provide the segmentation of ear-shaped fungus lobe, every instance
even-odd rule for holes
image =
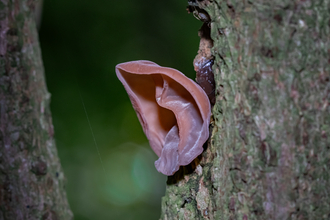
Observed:
[[[116,72],[117,76],[124,86],[127,92],[144,131],[149,141],[150,145],[159,158],[155,163],[157,170],[166,175],[172,175],[178,170],[180,166],[188,165],[193,160],[202,153],[204,144],[209,136],[208,128],[210,120],[210,104],[207,96],[203,90],[193,81],[177,70],[170,68],[160,66],[155,63],[148,61],[133,61],[116,65]]]

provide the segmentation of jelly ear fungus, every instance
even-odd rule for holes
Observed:
[[[190,4],[187,8],[188,13],[192,13],[197,19],[203,22],[202,26],[198,33],[200,40],[199,48],[198,53],[195,58],[193,63],[196,74],[196,81],[202,88],[206,93],[212,105],[215,103],[215,85],[214,76],[212,68],[214,62],[214,58],[212,54],[211,50],[213,46],[213,41],[210,35],[210,25],[211,19],[207,12],[199,7],[202,1],[191,0],[187,2]]]
[[[119,64],[115,67],[117,76],[124,86],[127,92],[152,149],[159,157],[155,164],[157,170],[162,173],[169,176],[174,174],[178,170],[180,166],[184,166],[190,163],[199,155],[203,152],[203,145],[209,137],[209,126],[211,113],[210,108],[210,104],[207,96],[200,86],[177,70],[170,68],[160,66],[150,61],[140,61],[133,61]]]
[[[210,29],[206,23],[205,22],[200,30],[199,29],[200,43],[198,53],[195,58],[194,61],[194,68],[196,72],[196,81],[202,88],[206,93],[209,99],[211,104],[214,105],[215,103],[215,85],[214,76],[212,68],[214,61],[213,57],[211,54],[211,49],[213,46],[213,42],[211,38],[210,37]]]

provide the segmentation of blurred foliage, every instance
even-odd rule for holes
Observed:
[[[161,198],[165,190],[166,177],[156,171],[153,162],[158,158],[151,150],[126,93],[123,87],[115,75],[115,65],[122,62],[141,59],[154,61],[160,65],[175,68],[192,78],[195,76],[192,63],[198,49],[199,40],[197,32],[202,23],[186,12],[187,1],[172,0],[168,1],[141,0],[115,1],[102,0],[88,1],[84,0],[76,1],[59,0],[55,1],[45,0],[44,5],[40,33],[40,40],[48,88],[52,96],[51,107],[59,156],[67,179],[67,191],[71,207],[77,220],[90,219],[94,220],[105,219],[158,219],[160,215]]]

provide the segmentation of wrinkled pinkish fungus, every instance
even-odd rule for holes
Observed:
[[[162,173],[169,176],[174,174],[178,170],[180,166],[184,166],[190,163],[199,155],[203,152],[203,145],[209,137],[210,108],[210,104],[207,96],[200,86],[177,70],[166,67],[162,67],[150,61],[140,61],[133,61],[119,64],[115,67],[117,76],[124,86],[127,92],[152,149],[159,157],[155,164],[157,170]]]

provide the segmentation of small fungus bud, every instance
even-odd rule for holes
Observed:
[[[38,159],[32,163],[31,170],[33,173],[39,176],[41,176],[46,175],[47,171],[47,164],[43,161],[40,159]]]

